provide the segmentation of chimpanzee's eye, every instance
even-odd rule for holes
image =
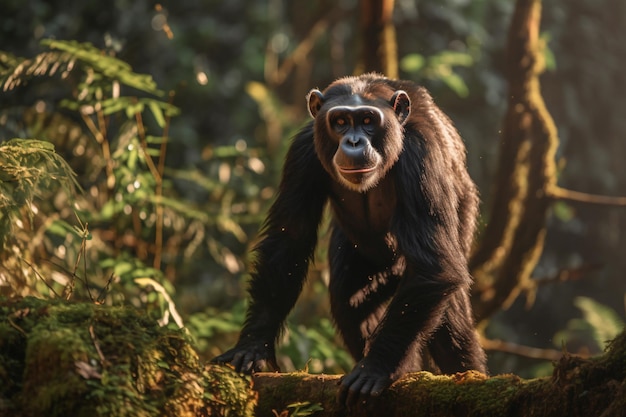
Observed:
[[[346,122],[344,118],[339,118],[335,120],[335,124],[339,126],[343,126],[347,123]]]
[[[372,118],[368,116],[363,119],[363,124],[366,125],[370,125],[372,122]]]

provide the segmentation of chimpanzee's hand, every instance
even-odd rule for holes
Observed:
[[[357,405],[359,401],[365,401],[371,397],[375,397],[381,394],[383,390],[390,386],[397,378],[392,376],[390,372],[374,365],[366,357],[357,363],[352,371],[344,376],[339,382],[340,388],[338,398],[339,403],[351,408]]]
[[[222,364],[231,363],[237,372],[245,373],[249,374],[253,372],[259,372],[268,365],[272,370],[280,372],[280,369],[277,364],[275,356],[275,349],[273,343],[255,342],[249,341],[245,343],[239,343],[233,348],[212,360],[213,363],[218,363]]]

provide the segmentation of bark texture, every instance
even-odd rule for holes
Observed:
[[[558,145],[557,130],[541,96],[539,76],[543,70],[542,52],[543,44],[539,37],[541,0],[517,0],[508,38],[508,60],[507,75],[509,87],[509,100],[501,138],[499,163],[496,178],[495,191],[489,211],[489,220],[480,243],[471,260],[470,267],[476,282],[474,289],[474,311],[478,320],[484,320],[503,307],[508,307],[522,290],[527,287],[534,269],[543,249],[546,219],[551,200],[550,192],[556,185],[556,169],[555,156]]]

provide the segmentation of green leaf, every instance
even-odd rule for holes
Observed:
[[[460,97],[467,97],[469,94],[469,89],[461,77],[453,73],[451,73],[441,78],[443,79],[441,80],[452,90]]]
[[[609,307],[599,303],[591,298],[585,297],[577,297],[574,302],[577,307],[581,310],[586,321],[592,326],[595,340],[601,346],[606,346],[607,342],[613,339],[624,329],[625,323],[615,311]]]
[[[163,112],[161,108],[157,102],[153,100],[148,101],[148,106],[156,121],[159,127],[162,128],[165,126],[165,118],[163,114]]]
[[[162,136],[157,136],[147,135],[146,138],[146,142],[150,144],[159,144],[163,143],[164,139],[164,137]]]
[[[552,39],[552,35],[548,32],[542,32],[540,35],[541,46],[543,55],[544,65],[546,71],[551,71],[556,70],[557,66],[556,58],[552,50],[549,46],[549,43]]]
[[[313,415],[316,412],[325,410],[320,403],[313,403],[307,401],[301,402],[291,404],[286,407],[294,409],[290,416],[293,417],[304,417]]]
[[[564,222],[567,222],[571,220],[575,217],[575,212],[572,206],[562,201],[558,201],[553,204],[552,209],[555,217]]]
[[[133,171],[136,170],[137,165],[137,161],[139,157],[138,149],[135,146],[130,152],[129,150],[127,165],[129,169]]]
[[[160,155],[160,150],[158,149],[151,148],[147,148],[145,151],[147,154],[153,157],[159,157]]]
[[[450,51],[444,51],[432,58],[440,65],[469,67],[475,62],[470,54],[462,52]]]
[[[425,60],[424,56],[419,54],[409,54],[403,58],[400,62],[400,66],[403,71],[410,73],[416,73],[420,71],[424,68]]]
[[[67,222],[60,220],[55,220],[47,227],[46,231],[56,236],[65,237],[69,234],[77,234],[79,237],[81,234],[76,232]]]
[[[119,212],[121,209],[122,205],[113,200],[108,200],[103,206],[100,212],[101,219],[104,220],[108,220],[113,218],[115,214]]]
[[[123,98],[113,98],[105,100],[101,102],[103,114],[106,115],[110,115],[119,112],[123,110],[129,106],[130,100],[127,98]]]
[[[134,119],[136,114],[138,113],[142,113],[144,109],[144,105],[141,101],[137,103],[132,105],[130,105],[125,109],[127,117],[130,119]]]
[[[129,262],[125,262],[120,260],[120,261],[116,263],[113,270],[115,275],[122,277],[123,276],[129,273],[134,270],[134,265]]]

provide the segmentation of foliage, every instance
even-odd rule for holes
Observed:
[[[78,94],[82,100],[93,100],[94,96],[101,97],[106,93],[103,89],[111,86],[109,80],[115,79],[120,83],[151,94],[163,95],[162,91],[158,90],[152,77],[146,74],[137,74],[132,71],[130,65],[105,53],[89,44],[82,44],[76,41],[57,41],[48,39],[41,42],[42,46],[47,46],[51,51],[42,53],[33,58],[24,58],[16,57],[6,52],[0,53],[0,60],[5,68],[0,77],[0,84],[5,91],[14,89],[27,82],[33,77],[44,76],[51,76],[60,71],[62,78],[67,78],[76,64],[89,68],[91,77],[84,80],[81,90]],[[94,88],[94,86],[104,81],[105,82]]]
[[[52,142],[14,140],[3,144],[2,190],[3,214],[0,218],[7,231],[17,225],[28,223],[21,234],[5,233],[1,235],[13,238],[11,245],[3,245],[4,269],[3,280],[5,292],[38,294],[37,277],[47,285],[42,292],[57,293],[53,287],[73,288],[75,279],[84,282],[77,296],[94,299],[91,289],[114,289],[108,296],[110,302],[127,300],[153,309],[164,325],[175,315],[171,298],[173,286],[165,280],[160,267],[163,258],[173,265],[202,251],[203,241],[212,229],[229,233],[241,243],[248,238],[231,214],[237,194],[225,189],[225,184],[208,180],[197,171],[192,177],[185,171],[165,171],[165,163],[170,119],[179,113],[177,108],[159,98],[164,94],[149,75],[134,73],[128,64],[90,45],[71,41],[45,41],[41,44],[50,49],[32,58],[20,58],[7,53],[0,53],[0,85],[5,90],[12,90],[33,83],[36,77],[47,79],[61,72],[61,79],[75,86],[71,98],[61,99],[59,108],[51,108],[51,117],[46,105],[36,111],[35,120],[52,118],[52,126],[41,128],[39,123],[31,125],[31,133]],[[209,191],[221,193],[225,203],[207,210],[180,202],[172,181],[192,181]],[[209,246],[205,249],[233,273],[243,269],[220,241],[208,238]],[[75,175],[64,159],[53,151],[56,141],[68,152],[67,145],[74,146],[72,164],[81,170],[80,183],[88,192],[73,196],[69,185],[77,184]],[[246,163],[246,148],[236,151],[225,157],[226,151],[218,148],[214,151],[223,159],[240,158]],[[56,178],[67,191],[64,198],[49,199]],[[82,237],[73,230],[72,223],[77,219],[90,227]],[[82,123],[53,115],[64,109],[73,112]],[[72,138],[60,138],[51,132],[78,129]],[[26,245],[36,231],[46,253],[38,245]],[[19,267],[21,258],[34,260],[32,269]],[[43,195],[36,208],[30,204],[35,193]],[[82,276],[78,276],[76,268],[82,255],[83,263]],[[253,158],[247,160],[261,167],[263,162]],[[178,246],[186,244],[185,251],[179,256]],[[136,96],[132,92],[145,92],[152,96]],[[62,262],[45,263],[52,256]],[[85,253],[86,235],[91,240]],[[22,218],[28,211],[30,222]],[[246,215],[245,205],[238,210]],[[145,114],[153,117],[144,122]]]
[[[287,408],[293,410],[285,412],[285,417],[304,417],[312,415],[318,411],[323,411],[323,407],[318,403],[313,404],[309,402],[301,402],[288,405]],[[279,414],[276,413],[276,417],[283,417],[283,413]]]
[[[189,316],[185,323],[187,328],[194,339],[194,343],[199,351],[209,355],[211,357],[215,356],[221,352],[215,349],[215,340],[220,337],[224,339],[223,335],[226,334],[236,335],[240,329],[245,317],[245,308],[244,303],[238,303],[229,311],[220,311],[214,308],[208,308],[204,311],[197,312]],[[234,340],[229,340],[224,343],[224,349],[231,343],[234,343]]]
[[[7,241],[14,233],[14,225],[19,222],[21,215],[20,210],[25,207],[31,220],[33,215],[33,201],[38,194],[42,194],[43,190],[56,188],[58,186],[69,195],[73,194],[74,188],[78,186],[75,174],[65,160],[55,153],[53,145],[47,142],[36,140],[12,139],[0,145],[0,250],[6,250]]]
[[[329,319],[323,318],[317,321],[316,325],[304,325],[290,326],[290,330],[282,341],[278,352],[294,361],[288,369],[304,369],[312,373],[318,373],[322,372],[331,373],[343,373],[349,371],[353,365],[353,361],[349,354],[343,349],[338,349],[336,345],[336,333],[332,323]]]
[[[4,293],[33,290],[38,287],[36,272],[28,262],[39,241],[41,241],[41,234],[35,227],[34,219],[39,213],[40,202],[51,197],[52,193],[59,191],[57,199],[65,200],[71,197],[77,184],[75,174],[64,159],[55,153],[53,145],[47,142],[35,140],[13,139],[0,145],[0,286]],[[66,226],[65,221],[51,217],[49,226]],[[74,235],[76,233],[70,226],[65,233]]]
[[[452,69],[456,66],[470,67],[473,63],[473,59],[471,55],[467,53],[448,51],[444,51],[440,53],[427,58],[420,54],[410,54],[403,57],[400,63],[401,69],[407,73],[411,74],[420,73],[424,78],[434,80],[440,80],[456,93],[459,97],[467,97],[469,94],[469,89],[462,77],[455,73]]]
[[[569,321],[566,328],[556,334],[554,338],[555,344],[565,343],[567,347],[578,348],[585,345],[585,341],[591,339],[596,343],[593,349],[593,353],[597,353],[602,351],[607,347],[609,342],[619,335],[626,327],[626,323],[622,317],[613,309],[590,298],[581,296],[575,299],[575,304],[583,314],[583,318],[576,318]]]

